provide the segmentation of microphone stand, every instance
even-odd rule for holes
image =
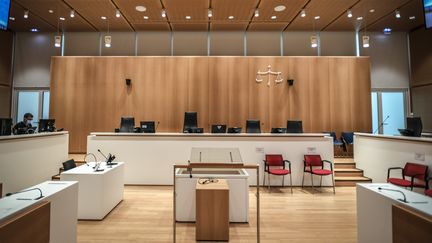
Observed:
[[[380,126],[372,133],[375,134],[378,130],[379,132],[379,128],[380,130],[383,126],[384,125],[388,125],[386,124],[385,123],[390,116],[388,115],[383,122],[381,122]]]
[[[31,189],[25,190],[17,192],[12,193],[8,193],[4,196],[10,196],[16,194],[18,194],[31,191],[36,190],[38,190],[40,192],[40,196],[32,200],[38,200],[44,197],[41,189],[39,188],[33,188]],[[17,200],[31,200],[33,199],[21,198],[17,198]]]
[[[403,195],[403,199],[396,199],[398,200],[405,203],[409,203],[408,202],[406,198],[406,195],[401,191],[400,190],[390,189],[379,187],[378,186],[378,190],[385,190],[389,191],[398,192],[402,194]]]

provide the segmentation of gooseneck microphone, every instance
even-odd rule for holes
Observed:
[[[16,194],[18,194],[30,191],[37,190],[40,192],[40,196],[34,199],[33,200],[38,200],[44,197],[41,189],[39,188],[33,188],[31,189],[25,190],[17,192],[12,193],[8,193],[4,196],[10,196]],[[32,199],[17,198],[17,200],[32,200]]]
[[[160,123],[160,121],[158,121],[155,128],[155,132],[156,132],[158,127]]]
[[[405,203],[409,203],[408,202],[406,198],[406,195],[400,190],[390,189],[386,188],[378,187],[378,190],[383,190],[397,192],[401,193],[403,195],[403,199],[396,199],[400,201],[401,201]]]
[[[373,133],[374,134],[378,131],[380,131],[378,130],[384,126],[382,125],[388,125],[385,123],[390,116],[388,114],[387,117],[383,120],[385,121],[381,122],[381,124],[379,126]]]

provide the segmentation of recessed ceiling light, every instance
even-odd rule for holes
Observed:
[[[228,19],[232,20],[233,18],[234,20],[234,16],[229,16]]]
[[[316,20],[320,19],[320,16],[315,16],[314,19]]]
[[[355,19],[359,20],[363,20],[363,18],[364,17],[360,16]]]
[[[277,16],[271,16],[271,20],[272,18],[273,20],[277,18]]]
[[[143,16],[143,18],[147,20],[148,19],[150,18],[147,16]]]
[[[101,16],[102,21],[103,20],[106,20],[108,18],[104,16]]]
[[[9,17],[9,20],[14,21],[15,21],[15,17]]]
[[[147,11],[146,10],[146,7],[144,6],[138,5],[140,6],[137,6],[135,7],[136,11],[143,12]]]
[[[185,16],[186,19],[189,20],[191,19],[191,16]]]
[[[306,11],[307,10],[303,9],[301,11],[301,16],[302,18],[306,17]]]
[[[55,12],[51,9],[50,9],[47,11],[51,14]]]
[[[396,10],[395,13],[395,17],[399,19],[400,17],[401,19],[401,15],[399,10]]]
[[[38,32],[38,29],[37,28],[33,28],[32,27],[31,32]]]
[[[414,16],[410,16],[409,19],[412,20],[416,19],[416,17]]]
[[[75,17],[75,10],[72,9],[70,12],[70,17],[73,18]]]
[[[286,7],[285,5],[279,5],[275,7],[274,6],[274,11],[279,12],[283,11],[287,8]]]
[[[164,19],[166,16],[166,11],[167,10],[163,9],[161,11],[161,15]]]
[[[208,9],[208,16],[210,19],[213,15],[213,13],[212,9]]]
[[[254,17],[259,17],[259,9],[256,9],[254,13]]]
[[[347,12],[347,16],[348,18],[352,18],[353,14],[352,16],[352,10],[348,10]]]
[[[26,19],[27,19],[29,15],[29,11],[27,10],[24,11],[24,16],[22,16]]]
[[[66,19],[63,17],[59,17],[60,20],[63,21]]]
[[[121,17],[121,13],[119,9],[116,9],[115,14],[116,17],[119,18]]]
[[[370,9],[369,11],[370,13],[374,13],[375,11],[375,9]]]

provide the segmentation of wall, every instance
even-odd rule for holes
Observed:
[[[412,104],[412,110],[415,116],[419,116],[422,118],[423,128],[423,132],[432,132],[432,111],[431,107],[432,101],[432,48],[431,44],[432,42],[432,30],[420,29],[410,33],[410,42],[411,64],[411,83],[410,81]]]
[[[301,119],[306,132],[319,132],[331,130],[338,132],[345,130],[371,132],[370,78],[369,59],[349,57],[224,57],[53,57],[52,62],[50,116],[56,118],[57,127],[62,127],[70,132],[70,152],[86,152],[86,136],[91,132],[104,131],[112,131],[119,126],[120,116],[134,116],[137,125],[140,120],[150,120],[161,121],[157,131],[181,132],[185,111],[197,111],[200,125],[207,133],[212,124],[225,124],[244,128],[246,119],[261,119],[263,132],[268,132],[273,127],[285,127],[287,119]],[[273,82],[267,87],[265,76],[263,82],[259,84],[255,82],[257,69],[263,70],[270,64],[273,70],[282,71],[284,82],[277,85]],[[132,84],[129,88],[125,84],[126,77],[132,79]],[[294,86],[288,86],[286,79],[294,79]]]
[[[0,54],[1,52],[0,59],[0,118],[7,118],[11,116],[11,101],[12,79],[12,65],[13,43],[13,33],[5,31],[0,31]]]

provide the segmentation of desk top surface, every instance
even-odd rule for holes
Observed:
[[[104,170],[100,171],[94,171],[93,167],[95,166],[95,162],[90,162],[88,166],[85,164],[61,173],[61,175],[102,175],[107,173],[121,166],[123,166],[124,162],[113,162],[118,164],[115,165],[109,166],[107,166],[106,162],[101,162],[101,163],[99,168]]]
[[[419,193],[408,190],[391,184],[385,183],[359,183],[356,187],[362,187],[375,192],[380,195],[393,200],[406,206],[417,210],[426,214],[432,217],[432,198]],[[397,190],[404,193],[408,202],[409,203],[403,203],[398,199],[403,199],[403,195],[399,192],[383,190],[380,190],[377,188]]]
[[[379,139],[389,139],[406,141],[417,142],[423,142],[432,143],[432,138],[426,137],[413,137],[397,135],[384,135],[380,134],[362,133],[355,133],[355,136],[369,137]]]
[[[209,181],[207,182],[208,179],[198,179],[196,185],[196,190],[229,190],[229,188],[226,180],[224,179],[213,179],[213,181]]]
[[[94,136],[119,136],[152,137],[327,137],[330,135],[326,133],[283,133],[279,134],[275,133],[237,133],[239,134],[231,133],[167,133],[163,132],[153,133],[125,133],[103,132],[93,132],[89,135]]]
[[[79,183],[75,181],[47,181],[25,189],[24,190],[35,188],[39,188],[42,192],[43,198],[36,200],[32,200],[40,196],[40,191],[36,190],[15,194],[0,199],[0,220],[20,211],[21,210],[32,205],[36,202],[46,200],[46,198],[73,185]]]
[[[0,136],[0,141],[11,140],[24,139],[28,139],[44,137],[61,135],[68,134],[68,131],[63,131],[59,132],[47,132],[30,134],[14,135],[4,136]]]

